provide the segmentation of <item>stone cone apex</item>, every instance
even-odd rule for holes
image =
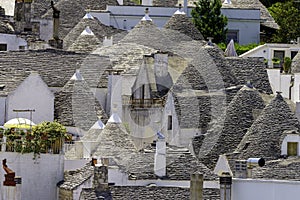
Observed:
[[[236,57],[238,56],[235,49],[234,45],[234,41],[235,40],[231,39],[227,46],[227,48],[226,48],[224,53],[226,57]]]
[[[113,123],[117,123],[118,124],[122,123],[122,121],[117,113],[113,113],[109,119],[108,122]]]
[[[83,18],[84,19],[94,19],[94,18],[88,11],[88,14],[87,12]]]
[[[70,80],[76,80],[74,81],[78,80],[80,81],[84,80],[84,79],[81,74],[79,69],[77,69],[73,76],[72,76]]]
[[[231,175],[232,177],[232,172],[230,168],[230,166],[228,162],[227,157],[224,155],[220,155],[216,165],[214,169],[214,173],[220,176],[222,173],[223,172],[229,172]]]
[[[164,26],[165,29],[169,29],[174,30],[186,35],[195,40],[204,40],[204,38],[201,33],[195,26],[192,22],[187,16],[184,12],[182,12],[176,11],[173,15],[166,23]]]
[[[183,5],[179,4],[179,9],[173,14],[176,15],[178,14],[185,15],[185,13],[182,8],[182,6]]]
[[[81,35],[94,35],[94,34],[88,25],[83,32],[82,31]]]
[[[145,10],[145,15],[142,19],[142,21],[152,21],[152,20],[149,15],[149,10],[147,7]]]
[[[105,126],[101,120],[99,120],[96,122],[95,123],[90,129],[90,130],[93,129],[104,129],[105,127]]]
[[[231,4],[231,0],[226,0],[222,3],[225,4]]]

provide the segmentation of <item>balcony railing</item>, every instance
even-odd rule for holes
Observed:
[[[133,107],[134,108],[145,108],[160,107],[164,107],[165,103],[165,99],[161,98],[155,98],[151,99],[123,99],[123,105],[129,105]]]

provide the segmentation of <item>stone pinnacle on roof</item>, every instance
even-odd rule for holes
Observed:
[[[117,124],[122,123],[122,121],[117,113],[113,112],[113,113],[109,119],[108,122],[113,123],[119,123]]]
[[[172,17],[168,20],[164,26],[165,29],[169,29],[174,30],[186,35],[195,40],[204,40],[204,39],[201,33],[195,26],[192,22],[183,11],[182,13],[180,8],[179,10],[174,13]]]
[[[77,69],[73,76],[72,76],[70,80],[84,80],[84,79],[80,73],[80,71],[81,70]]]
[[[84,19],[94,19],[94,18],[88,11],[83,18]]]
[[[231,4],[231,0],[226,0],[222,3],[225,4]]]
[[[149,15],[149,8],[146,8],[145,11],[145,15],[142,19],[142,21],[152,21],[152,20]]]
[[[185,13],[182,9],[182,5],[180,3],[179,5],[179,9],[173,14],[177,15],[175,14],[180,14],[185,15]]]
[[[100,119],[96,122],[95,123],[90,129],[90,130],[93,129],[104,129],[105,127],[105,126],[101,120]]]
[[[88,25],[83,32],[82,31],[81,35],[94,35],[94,34]]]

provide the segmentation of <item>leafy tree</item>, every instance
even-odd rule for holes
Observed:
[[[288,43],[292,40],[296,40],[300,35],[300,12],[296,7],[293,1],[289,1],[285,3],[283,3],[279,2],[274,4],[268,9],[270,13],[274,19],[280,27],[280,28],[275,34],[272,39],[273,42]]]
[[[196,7],[193,9],[191,13],[193,22],[197,28],[202,34],[205,38],[210,37],[214,37],[213,41],[216,43],[225,42],[226,38],[227,29],[225,28],[227,24],[227,20],[226,16],[222,15],[221,12],[221,8],[222,4],[220,0],[198,0],[200,1],[194,3]]]

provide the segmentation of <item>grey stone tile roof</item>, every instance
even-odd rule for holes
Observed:
[[[299,73],[300,71],[300,50],[293,59],[292,61],[291,72],[294,73]]]
[[[155,52],[157,51],[152,48],[148,47],[141,45],[140,45],[133,43],[118,43],[120,44],[115,44],[112,46],[104,46],[99,48],[94,51],[95,54],[98,54],[102,56],[108,56],[112,64],[114,69],[123,69],[125,74],[126,73],[130,73],[137,74],[138,71],[143,62],[144,55],[146,54],[150,54]]]
[[[167,147],[166,160],[166,177],[163,179],[172,180],[190,180],[190,174],[195,172],[199,172],[204,174],[204,180],[215,180],[216,176],[203,164],[197,160],[197,158],[190,153],[188,149],[180,148],[172,146]],[[140,152],[131,158],[128,163],[126,167],[126,171],[129,175],[129,179],[135,180],[149,180],[154,179],[154,180],[158,179],[154,172],[154,167],[155,147],[148,147],[144,152]]]
[[[50,9],[51,9],[51,1],[47,0],[34,0],[31,5],[32,11],[31,13],[33,18],[39,19],[40,18]],[[56,4],[59,0],[54,0],[53,2]]]
[[[103,24],[96,18],[91,19],[89,18],[82,18],[76,26],[68,33],[64,39],[64,49],[67,49],[80,35],[84,29],[88,26],[89,26],[101,43],[102,45],[103,40],[105,37],[105,36],[109,37],[114,35],[118,33],[126,33],[126,32],[115,28],[111,26],[107,26]],[[112,38],[115,40],[119,38]]]
[[[151,200],[171,199],[190,200],[190,188],[168,187],[160,187],[154,186],[150,187],[144,186],[110,186],[109,191],[102,193],[97,193],[94,189],[90,188],[84,188],[82,191],[81,196],[83,200],[92,200],[99,199],[110,200],[114,199],[119,200]],[[220,200],[220,190],[211,188],[203,188],[203,200]]]
[[[216,64],[217,68],[221,75],[222,76],[225,88],[226,88],[240,84],[237,78],[232,72],[232,67],[230,62],[226,62],[224,55],[224,53],[218,46],[214,45],[215,46],[204,48],[204,49],[213,59],[214,63]]]
[[[127,132],[123,124],[119,123],[116,123],[108,122],[105,127],[100,134],[98,138],[99,140],[99,144],[96,150],[93,155],[93,156],[101,158],[102,157],[110,158],[110,162],[115,162],[121,169],[125,169],[124,168],[128,162],[129,159],[137,153],[136,147],[135,146],[132,140],[130,135]]]
[[[167,22],[164,26],[164,28],[169,29],[175,30],[180,32],[191,37],[192,39],[197,40],[202,40],[204,39],[202,35],[189,18],[184,14],[174,14]]]
[[[231,72],[236,78],[238,81],[237,85],[246,85],[249,80],[251,83],[259,92],[264,93],[271,94],[273,93],[271,87],[268,77],[266,67],[261,58],[231,58],[227,57],[225,61],[226,61],[228,66],[230,66]]]
[[[144,45],[158,50],[162,50],[165,51],[166,49],[172,45],[172,41],[165,35],[158,28],[152,21],[143,21],[141,20],[121,41],[119,42],[126,43],[134,43]]]
[[[96,10],[105,10],[107,5],[118,5],[117,0],[71,0],[73,1],[65,0],[60,0],[55,6],[59,11],[60,9],[60,23],[59,32],[60,38],[64,38],[76,25],[84,16],[86,12],[85,10],[87,9]],[[52,14],[53,12],[51,8],[50,8],[44,16],[43,14],[43,18],[52,19]]]
[[[72,76],[76,70],[80,68],[80,72],[87,82],[90,87],[97,87],[99,84],[99,77],[104,73],[105,69],[109,68],[111,64],[109,58],[104,56],[95,55],[89,54],[82,54],[71,52],[49,49],[45,50],[34,50],[22,51],[0,52],[0,71],[6,71],[7,69],[29,71],[35,71],[39,73],[46,84],[50,87],[63,87]]]
[[[240,153],[239,157],[242,159],[247,159],[251,157],[262,157],[266,159],[276,159],[280,157],[281,153],[281,144],[284,131],[294,130],[299,132],[299,122],[295,116],[291,111],[289,107],[280,94],[278,94],[264,109],[261,114],[253,124],[243,138],[241,142],[235,151]]]
[[[270,14],[265,6],[258,0],[242,0],[244,1],[236,0],[231,0],[231,4],[222,4],[222,8],[235,8],[254,9],[252,8],[260,9],[261,13],[261,24],[267,27],[275,29],[279,29],[279,27],[278,25]]]
[[[0,96],[5,96],[14,91],[25,79],[29,76],[30,72],[27,72],[19,70],[18,71],[10,69],[6,69],[8,70],[0,70]]]
[[[98,139],[102,131],[102,129],[89,129],[84,135],[81,139],[81,141],[87,141],[96,142],[100,140]]]
[[[192,90],[186,90],[182,92],[173,92],[172,94],[174,98],[174,105],[180,128],[183,129],[188,128],[186,129],[201,128],[206,129],[210,121],[215,117],[212,112],[213,106],[219,104],[217,103],[225,98],[225,94],[222,92],[212,92]]]
[[[300,166],[300,158],[298,157],[290,157],[287,159],[283,159],[268,161],[266,162],[265,166],[261,167],[254,168],[252,171],[252,178],[260,179],[287,180],[300,181],[300,170],[299,172]]]
[[[209,129],[205,135],[205,139],[201,141],[202,144],[198,154],[198,158],[209,167],[213,168],[217,162],[219,155],[232,152],[236,149],[243,137],[251,126],[254,121],[256,117],[265,106],[263,100],[258,92],[254,89],[244,86],[236,95],[233,99],[228,106],[226,110],[225,119],[221,125],[217,126],[213,126]]]
[[[65,126],[78,127],[86,131],[90,129],[98,119],[107,120],[107,116],[105,112],[91,91],[85,80],[69,80],[65,86],[63,87],[61,91],[55,93],[55,118],[59,122]]]
[[[70,190],[74,190],[81,185],[86,181],[93,176],[94,171],[94,167],[90,165],[92,164],[90,162],[81,168],[75,170],[67,171],[64,172],[64,180],[57,184],[60,189]]]
[[[68,50],[80,53],[91,53],[95,50],[100,46],[102,45],[102,43],[94,34],[88,35],[82,34],[78,36],[78,37],[74,42],[74,43],[69,46]]]

